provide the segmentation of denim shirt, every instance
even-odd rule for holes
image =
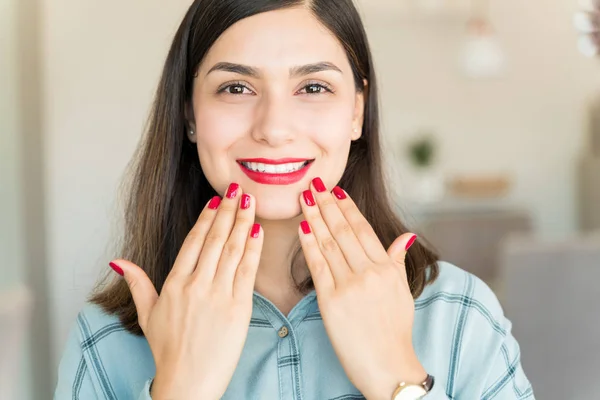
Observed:
[[[439,262],[440,276],[416,299],[413,335],[414,347],[421,364],[435,379],[434,387],[425,399],[534,399],[533,391],[521,367],[519,347],[511,332],[511,326],[493,292],[478,278],[446,262]],[[227,400],[255,399],[308,400],[352,400],[365,398],[350,382],[332,347],[324,327],[314,291],[304,297],[286,317],[266,298],[254,292],[252,317],[246,342],[234,374],[222,399]],[[70,333],[60,365],[54,400],[102,400],[127,399],[150,400],[149,387],[155,372],[155,364],[146,339],[126,332],[116,317],[106,314],[96,305],[85,305]]]

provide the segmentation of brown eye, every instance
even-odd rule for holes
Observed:
[[[325,89],[320,85],[313,84],[306,87],[306,91],[308,94],[319,93],[320,93]]]
[[[299,92],[311,95],[309,94],[315,94],[332,93],[332,90],[330,89],[326,86],[322,84],[316,83],[310,83],[302,88]]]
[[[233,94],[234,95],[252,94],[252,91],[242,84],[231,84],[221,88],[218,92],[219,93]]]
[[[243,94],[244,90],[244,87],[240,85],[231,85],[233,86],[229,86],[227,91],[232,94]]]

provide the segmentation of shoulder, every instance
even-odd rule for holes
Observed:
[[[75,324],[79,333],[80,342],[82,351],[92,350],[96,350],[100,349],[105,356],[112,354],[116,354],[123,349],[128,349],[139,350],[147,347],[147,340],[142,336],[138,336],[130,333],[121,322],[117,316],[105,312],[102,308],[95,304],[87,303],[78,314],[76,320]]]
[[[76,319],[76,324],[79,330],[81,341],[84,342],[90,339],[98,341],[112,334],[126,331],[116,315],[107,314],[102,308],[95,304],[87,303],[79,312]]]
[[[415,312],[414,335],[423,347],[434,345],[439,349],[445,349],[441,352],[451,359],[458,357],[464,362],[465,357],[475,359],[484,362],[485,357],[491,357],[499,351],[506,338],[511,336],[511,323],[505,316],[499,301],[488,285],[474,275],[463,270],[456,266],[446,262],[438,262],[439,268],[439,275],[437,279],[425,288],[424,292],[415,301]]]
[[[439,274],[436,280],[426,286],[423,292],[415,302],[416,310],[423,310],[436,309],[442,307],[446,310],[451,309],[458,311],[473,311],[477,313],[493,327],[500,324],[504,316],[503,310],[497,297],[489,286],[479,278],[448,262],[438,261]]]
[[[144,337],[132,334],[126,330],[117,316],[108,314],[100,307],[94,304],[86,304],[78,314],[73,329],[71,346],[79,348],[80,359],[86,369],[91,370],[90,377],[95,387],[109,398],[114,398],[110,394],[122,394],[128,398],[135,398],[146,382],[154,373],[154,364],[152,354],[147,341]]]

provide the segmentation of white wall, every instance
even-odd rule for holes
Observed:
[[[18,93],[17,78],[17,30],[16,26],[17,6],[16,0],[0,0],[0,7],[0,222],[0,252],[2,259],[0,266],[0,292],[17,285],[23,285],[26,281],[23,239],[23,209],[21,205],[22,198],[21,171],[21,142],[19,136],[19,119],[20,111],[15,99]],[[12,391],[20,399],[27,400],[31,398],[29,387],[31,383],[28,379],[30,375],[29,354],[31,349],[23,342],[24,353],[19,366],[23,379]],[[7,377],[0,377],[3,382]]]
[[[442,135],[443,167],[448,172],[509,170],[519,177],[514,197],[535,207],[537,225],[541,232],[552,235],[572,232],[575,228],[574,162],[583,144],[585,98],[600,87],[600,65],[577,54],[570,22],[576,1],[552,0],[533,2],[503,0],[494,2],[493,17],[506,49],[510,66],[504,79],[490,82],[475,82],[462,79],[454,65],[461,37],[460,27],[455,22],[419,25],[406,22],[391,24],[383,19],[369,24],[383,94],[384,126],[389,142],[395,144],[418,126],[434,126]],[[43,87],[47,227],[51,315],[56,323],[53,329],[53,356],[56,364],[68,330],[99,272],[106,270],[111,256],[106,250],[111,220],[114,216],[115,189],[140,135],[167,48],[189,1],[139,0],[135,1],[43,0]]]
[[[160,0],[117,1],[43,0],[43,33],[45,146],[47,197],[50,302],[55,323],[54,329],[53,358],[57,365],[67,333],[100,271],[106,271],[112,256],[108,248],[110,224],[115,217],[115,190],[140,136],[162,65],[172,37],[189,3],[181,0],[165,2]]]
[[[576,231],[575,162],[585,142],[585,104],[591,95],[600,93],[600,66],[597,60],[586,59],[576,51],[576,36],[571,22],[578,0],[551,0],[524,2],[516,0],[492,1],[492,19],[507,56],[508,66],[504,77],[488,81],[477,81],[465,79],[457,67],[457,58],[463,41],[464,25],[460,20],[441,20],[417,23],[397,23],[377,14],[369,20],[369,32],[379,71],[380,85],[383,94],[384,130],[394,151],[400,152],[400,144],[419,127],[432,127],[437,130],[441,144],[441,168],[447,174],[479,172],[509,172],[515,179],[516,188],[510,198],[533,208],[535,226],[546,236],[566,236]]]

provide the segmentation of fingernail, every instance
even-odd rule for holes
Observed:
[[[255,223],[252,227],[251,232],[251,237],[254,238],[258,238],[260,233],[260,224]]]
[[[312,193],[310,190],[307,190],[303,192],[303,196],[305,203],[309,206],[313,206],[316,204]]]
[[[417,238],[417,235],[413,235],[407,243],[405,249],[405,251],[409,251],[408,250],[413,244]]]
[[[234,198],[237,194],[237,189],[238,191],[239,185],[236,183],[231,183],[228,188],[227,190],[226,197],[230,199]]]
[[[317,192],[321,193],[326,191],[326,188],[322,181],[319,177],[315,178],[314,178],[312,182]]]
[[[109,265],[115,272],[122,276],[124,275],[124,273],[122,269],[116,264],[114,262],[110,262]]]
[[[221,201],[221,198],[218,196],[214,196],[210,201],[208,207],[211,209],[216,210],[218,207]]]
[[[303,220],[300,224],[302,230],[304,234],[309,234],[311,233],[311,229],[307,221]]]
[[[346,198],[347,197],[343,189],[342,190],[339,186],[335,186],[333,190],[333,193],[338,199],[342,200]]]
[[[247,194],[243,194],[241,200],[240,205],[241,209],[248,209],[250,206],[251,197]]]

